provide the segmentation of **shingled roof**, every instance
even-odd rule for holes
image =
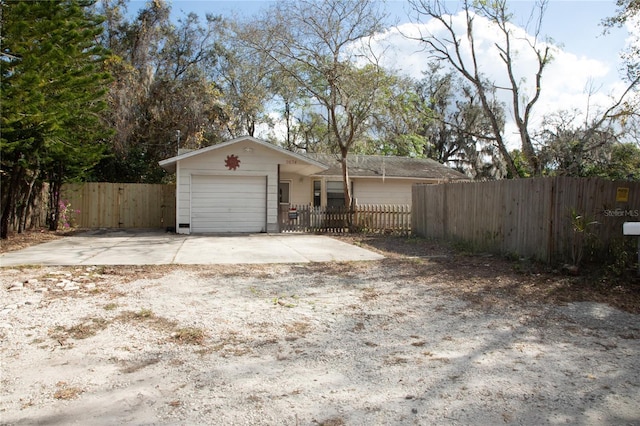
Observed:
[[[350,154],[347,158],[350,177],[379,177],[414,178],[446,180],[458,180],[469,179],[467,176],[431,159],[369,155],[360,155]],[[329,167],[326,171],[320,172],[317,176],[342,176],[342,170],[339,156],[331,154],[309,154],[302,154]]]

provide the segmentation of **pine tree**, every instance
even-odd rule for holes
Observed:
[[[1,0],[2,41],[0,66],[1,76],[1,115],[0,160],[2,180],[2,217],[0,223],[0,238],[7,238],[9,226],[16,218],[16,206],[26,183],[40,178],[50,182],[51,195],[49,229],[57,229],[59,191],[63,182],[80,177],[101,158],[103,149],[101,140],[107,133],[98,115],[106,107],[103,99],[110,76],[102,68],[108,54],[98,42],[98,37],[102,31],[102,18],[93,13],[93,1],[78,0],[31,1]]]

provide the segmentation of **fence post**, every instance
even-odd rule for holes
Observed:
[[[548,226],[548,241],[546,257],[546,261],[550,263],[552,259],[553,253],[555,250],[555,235],[556,231],[555,229],[557,225],[555,220],[556,210],[556,195],[557,177],[553,177],[551,181],[550,197],[549,201],[550,207],[549,205],[550,210],[549,215],[550,218]]]

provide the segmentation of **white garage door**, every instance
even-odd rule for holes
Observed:
[[[264,232],[266,227],[266,176],[192,176],[191,183],[191,231],[197,233],[244,232]]]

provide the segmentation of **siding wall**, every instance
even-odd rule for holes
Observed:
[[[411,205],[412,195],[412,185],[422,182],[408,179],[385,179],[384,181],[380,178],[356,178],[351,179],[353,183],[354,192],[352,195],[360,205],[370,204],[383,205]],[[282,173],[279,180],[287,180],[291,182],[291,204],[304,205],[313,203],[313,181],[317,180],[322,182],[321,187],[323,205],[326,205],[326,182],[331,181],[341,181],[341,177],[318,177],[312,178],[298,176],[300,175]]]
[[[178,224],[189,224],[191,217],[190,201],[191,175],[226,176],[265,176],[267,180],[267,232],[278,232],[278,171],[277,164],[282,162],[282,157],[275,152],[248,141],[238,143],[190,158],[184,159],[178,163],[177,174],[177,183],[179,190],[179,194],[177,202],[177,231],[186,233],[188,228],[180,228]],[[225,160],[230,154],[239,157],[240,165],[236,170],[230,170],[226,167]]]
[[[281,181],[288,181],[291,183],[290,190],[290,203],[295,204],[304,205],[312,203],[312,179],[308,177],[304,177],[297,174],[287,173],[281,173],[280,178]]]
[[[362,179],[354,178],[354,197],[359,205],[373,204],[394,205],[411,205],[412,195],[412,186],[416,181],[405,179],[373,179]]]

